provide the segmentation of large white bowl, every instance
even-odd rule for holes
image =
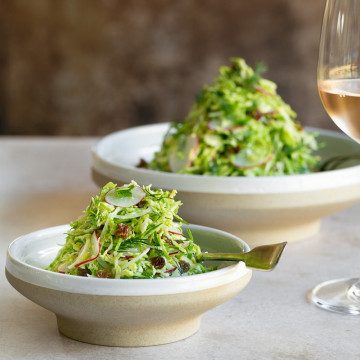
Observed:
[[[160,145],[169,125],[165,124],[154,124],[116,132],[105,137],[93,148],[93,179],[100,187],[109,180],[122,184],[134,180],[141,184],[148,184],[165,189],[177,189],[179,193],[178,197],[182,200],[181,215],[189,221],[222,229],[242,237],[252,244],[269,243],[283,241],[293,241],[309,237],[318,231],[321,218],[350,206],[360,200],[360,165],[352,166],[339,170],[301,175],[258,177],[225,177],[175,174],[138,168],[136,167],[141,157],[149,161]],[[323,160],[338,155],[360,152],[359,145],[339,133],[318,129],[309,129],[320,134],[319,139],[325,146],[319,152]]]
[[[96,344],[114,346],[138,346],[153,345],[171,342],[190,336],[198,330],[201,316],[204,312],[224,302],[234,296],[246,286],[250,279],[252,272],[242,263],[220,263],[220,269],[208,273],[183,277],[160,279],[103,279],[74,276],[51,272],[44,269],[54,258],[64,241],[68,226],[59,226],[42,230],[22,236],[10,244],[8,251],[6,265],[6,275],[11,285],[27,298],[56,314],[59,331],[70,338]],[[237,237],[219,230],[193,225],[189,225],[197,243],[205,250],[213,252],[242,252],[250,250],[248,245]]]

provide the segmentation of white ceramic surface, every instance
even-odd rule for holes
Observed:
[[[251,270],[247,269],[244,263],[221,263],[222,268],[208,273],[184,277],[160,279],[106,279],[90,278],[54,273],[43,269],[55,256],[60,247],[64,242],[68,226],[59,226],[42,230],[22,236],[9,245],[6,264],[6,273],[9,283],[22,294],[34,302],[55,313],[57,317],[59,331],[68,337],[90,343],[113,346],[142,346],[166,343],[182,339],[195,333],[199,328],[201,314],[233,297],[246,286],[251,277]],[[248,245],[236,237],[218,230],[193,225],[189,225],[195,239],[204,250],[224,252],[240,252],[249,250]]]
[[[268,243],[282,241],[294,241],[314,235],[318,231],[321,218],[356,203],[360,198],[360,165],[353,166],[333,171],[300,175],[259,177],[224,177],[175,174],[136,168],[141,157],[149,161],[159,147],[168,128],[168,124],[156,124],[129,129],[111,134],[102,139],[93,149],[93,178],[99,186],[110,180],[122,184],[134,179],[141,184],[148,184],[165,189],[177,189],[184,204],[181,209],[181,215],[191,222],[223,229],[242,237],[252,244]],[[317,129],[308,129],[320,133],[319,140],[326,145],[319,152],[323,160],[337,155],[348,154],[358,151],[357,145],[346,137],[335,132]]]

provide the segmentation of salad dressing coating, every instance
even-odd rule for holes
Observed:
[[[242,58],[232,58],[230,66],[221,66],[219,76],[211,85],[204,87],[198,96],[190,112],[183,122],[173,123],[164,139],[161,147],[147,167],[154,170],[187,174],[197,174],[223,176],[257,176],[298,174],[311,172],[315,167],[320,159],[312,153],[318,148],[315,136],[303,130],[296,118],[296,113],[281,99],[276,90],[276,84],[259,76],[264,69],[259,65],[255,71],[246,64]]]
[[[70,224],[71,228],[67,235],[65,244],[60,250],[53,262],[49,265],[48,270],[74,275],[107,278],[159,278],[182,276],[202,273],[213,270],[205,267],[199,260],[201,255],[200,247],[194,243],[191,232],[183,233],[180,225],[186,222],[177,215],[181,202],[175,200],[176,191],[165,191],[147,186],[140,187],[134,181],[121,187],[110,182],[102,188],[99,195],[92,198],[89,205],[80,218]]]

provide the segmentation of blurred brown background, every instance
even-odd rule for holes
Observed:
[[[195,95],[204,83],[208,83],[216,75],[218,67],[233,56],[242,56],[252,65],[259,60],[265,62],[270,69],[265,76],[278,82],[280,94],[294,107],[303,123],[311,126],[332,127],[331,123],[322,108],[316,89],[316,73],[317,51],[324,0],[177,0],[1,0],[0,8],[0,134],[27,135],[100,135],[126,127],[181,118],[187,113]]]

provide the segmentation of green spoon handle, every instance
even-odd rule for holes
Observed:
[[[246,255],[246,253],[202,253],[202,260],[207,260],[212,261],[210,260],[230,261],[245,261]]]

